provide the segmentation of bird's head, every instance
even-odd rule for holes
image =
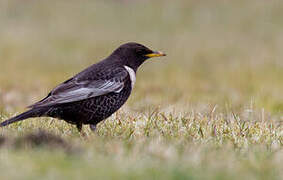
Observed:
[[[123,64],[128,66],[136,70],[144,61],[150,58],[164,56],[166,56],[167,55],[159,51],[154,51],[148,48],[143,45],[137,43],[131,42],[122,45],[115,50],[112,54],[111,56],[115,56],[120,59],[120,62],[122,59]]]

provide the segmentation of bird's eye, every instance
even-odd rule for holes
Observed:
[[[146,52],[145,51],[141,49],[137,49],[136,52],[137,55],[141,56],[146,54]]]
[[[143,50],[141,49],[136,49],[136,53],[139,54],[143,54]]]

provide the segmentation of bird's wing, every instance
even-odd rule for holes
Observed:
[[[124,83],[129,75],[127,71],[123,68],[119,68],[112,73],[106,72],[104,77],[103,75],[95,79],[91,79],[91,77],[87,77],[83,78],[84,77],[77,78],[75,77],[61,84],[51,91],[47,97],[35,104],[28,107],[38,107],[49,106],[57,104],[61,104],[65,103],[74,102],[90,98],[107,94],[113,92],[119,93],[124,87]]]

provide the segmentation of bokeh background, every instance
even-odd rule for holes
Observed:
[[[154,59],[143,66],[138,75],[138,82],[130,102],[134,104],[143,101],[144,106],[153,105],[162,105],[167,106],[173,103],[207,102],[216,103],[228,102],[236,106],[253,103],[275,113],[283,109],[282,85],[283,70],[282,49],[283,45],[282,3],[278,1],[200,1],[148,1],[144,0],[128,1],[39,1],[2,1],[0,8],[1,27],[0,31],[1,61],[0,81],[1,85],[1,105],[11,106],[10,112],[26,105],[42,97],[52,88],[60,82],[107,56],[122,43],[133,41],[144,44],[154,49],[165,51],[169,55],[162,59]],[[10,100],[9,93],[15,93],[15,99]]]
[[[212,111],[219,114],[234,113],[244,122],[265,121],[271,122],[276,124],[278,134],[270,137],[276,136],[282,160],[283,82],[283,2],[278,0],[206,0],[202,1],[188,0],[131,0],[67,0],[60,1],[50,0],[0,0],[0,116],[2,120],[25,110],[26,106],[42,98],[55,86],[83,69],[107,56],[121,44],[132,41],[141,43],[153,49],[164,51],[168,55],[164,58],[152,59],[145,63],[138,72],[136,85],[131,97],[121,111],[126,116],[135,118],[141,114],[145,115],[154,110],[165,113],[174,113],[178,115],[187,113],[206,114]],[[50,129],[61,136],[71,136],[76,140],[78,135],[74,127],[63,122],[55,122],[54,128],[46,127],[45,122],[54,123],[49,119],[36,119],[23,122],[22,126],[14,125],[4,133],[21,135],[25,133],[39,128]],[[282,177],[282,163],[270,162],[270,169],[262,171],[261,166],[255,168],[254,174],[249,174],[252,178],[256,178],[256,173],[261,172],[268,175],[262,177],[275,178]],[[161,172],[167,170],[167,166],[155,171],[142,170],[138,176],[129,176],[125,173],[119,174],[116,165],[113,177],[145,177],[150,174],[157,178],[163,177]],[[167,178],[193,178],[195,174],[186,174],[189,170],[180,170],[177,165],[169,169]],[[209,164],[206,172],[211,175],[217,167],[225,168],[231,159],[227,157],[236,156],[232,147],[227,149],[233,153],[227,155],[226,163],[214,167],[213,163],[207,163],[215,160],[212,154],[204,162]],[[237,171],[229,170],[211,177],[220,178],[234,177],[238,172],[245,173],[250,166],[244,168],[240,162]],[[3,165],[3,169],[14,166],[13,162],[14,154],[7,154],[9,164]],[[112,143],[93,137],[104,147]],[[112,155],[101,158],[99,162],[111,162]],[[46,168],[44,172],[51,172],[51,177],[61,177],[55,173]],[[264,141],[264,146],[270,145],[274,141]],[[36,171],[38,174],[27,173],[32,177],[36,177],[41,173]],[[202,165],[196,168],[200,173],[204,170]],[[119,142],[124,142],[125,138],[118,136]],[[23,157],[28,156],[23,152],[19,152]],[[34,164],[26,159],[22,162]],[[259,164],[264,165],[267,161],[260,161]],[[138,167],[131,172],[139,172]],[[99,177],[105,177],[105,173],[101,173]],[[222,149],[219,154],[226,152]],[[195,156],[200,156],[205,155],[201,153]],[[10,173],[7,177],[13,177]],[[100,134],[103,138],[105,133]]]

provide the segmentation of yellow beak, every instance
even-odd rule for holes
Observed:
[[[145,55],[145,56],[150,58],[155,57],[166,56],[166,54],[159,51],[155,51],[155,52]]]

